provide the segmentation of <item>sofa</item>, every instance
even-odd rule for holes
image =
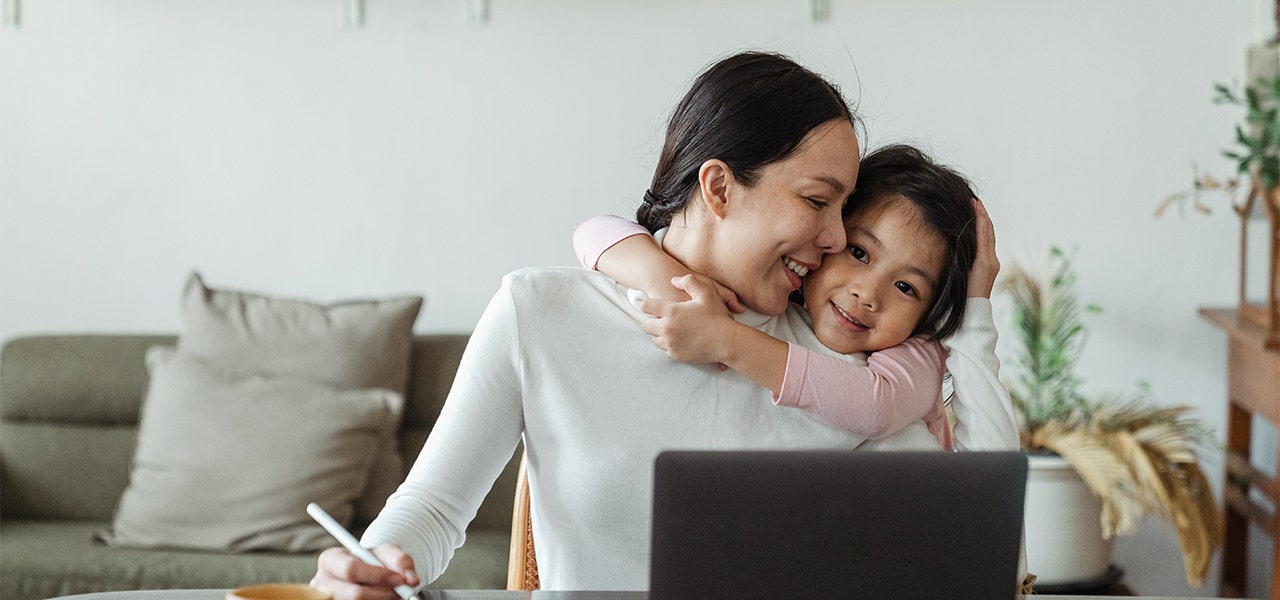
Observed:
[[[123,491],[129,485],[140,412],[148,375],[144,359],[150,347],[175,345],[176,335],[39,335],[9,339],[0,350],[0,599],[19,600],[123,589],[231,588],[256,583],[309,581],[315,570],[315,553],[197,551],[165,548],[145,549],[111,547],[96,540],[96,534],[110,526]],[[502,589],[506,582],[513,502],[520,449],[478,511],[447,571],[429,587],[440,589]],[[399,441],[405,471],[411,466],[440,412],[468,337],[460,334],[414,335]]]

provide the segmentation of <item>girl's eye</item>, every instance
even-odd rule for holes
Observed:
[[[849,250],[850,254],[856,259],[863,262],[867,262],[868,258],[867,253],[864,249],[859,246],[855,245],[850,245]]]
[[[912,296],[917,296],[916,290],[910,283],[899,281],[894,284],[897,289],[901,292],[907,295]]]

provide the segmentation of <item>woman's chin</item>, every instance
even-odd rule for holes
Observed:
[[[749,309],[755,312],[768,316],[776,316],[785,312],[789,304],[789,293],[779,298],[771,297],[764,301],[753,299],[742,298],[743,304]]]

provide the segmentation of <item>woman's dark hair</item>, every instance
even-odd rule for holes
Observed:
[[[724,161],[739,181],[748,186],[753,185],[760,168],[788,157],[812,129],[834,119],[848,119],[852,125],[856,118],[839,90],[824,78],[777,53],[747,52],[734,55],[717,62],[700,75],[674,110],[668,126],[664,146],[648,191],[636,214],[637,222],[654,232],[669,225],[673,217],[685,208],[697,187],[699,170],[705,161],[715,158]]]
[[[939,235],[947,246],[944,250],[944,264],[932,303],[916,328],[917,333],[933,330],[931,339],[938,339],[953,333],[961,323],[966,305],[968,274],[974,262],[977,250],[974,210],[970,199],[977,197],[967,180],[955,170],[937,163],[920,150],[908,145],[890,145],[871,152],[862,159],[856,189],[843,211],[846,218],[866,208],[885,202],[907,201],[919,211],[922,223]]]

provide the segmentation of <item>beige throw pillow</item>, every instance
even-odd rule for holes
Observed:
[[[315,500],[341,522],[350,522],[358,494],[365,486],[379,438],[399,421],[403,400],[398,393],[379,389],[358,391],[338,390],[293,378],[253,374],[210,365],[170,347],[154,347],[146,354],[150,379],[140,418],[137,447],[129,484],[121,498],[111,531],[99,534],[109,545],[140,548],[171,547],[239,552],[252,550],[315,551],[334,544],[329,535],[306,515],[305,505]]]
[[[352,301],[323,305],[301,300],[269,297],[255,293],[208,288],[197,272],[188,277],[182,299],[183,328],[178,345],[181,350],[213,364],[255,372],[294,377],[343,389],[385,388],[405,395],[409,374],[414,324],[423,302],[421,297]],[[397,422],[378,443],[377,456],[368,485],[357,504],[357,521],[367,523],[375,517],[403,479],[404,469],[399,450]]]
[[[414,325],[422,303],[421,297],[352,301],[324,305],[296,299],[276,298],[248,292],[207,288],[197,272],[188,277],[182,300],[183,327],[178,348],[197,357],[229,367],[296,377],[345,389],[384,388],[404,394],[407,386]]]

